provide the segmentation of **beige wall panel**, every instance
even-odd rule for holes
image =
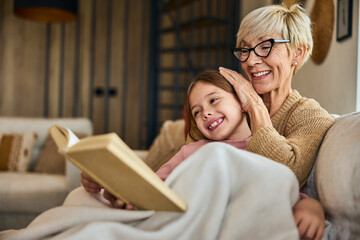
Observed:
[[[106,62],[107,26],[107,1],[97,0],[96,3],[96,24],[95,28],[96,32],[95,45],[95,63],[94,82],[93,91],[98,87],[103,88],[105,87],[106,69]],[[94,132],[98,134],[104,132],[104,119],[105,121],[104,102],[105,104],[104,96],[94,96],[93,101],[93,116]]]
[[[42,25],[34,22],[30,22],[15,16],[13,13],[13,1],[5,1],[3,7],[4,11],[3,20],[3,26],[1,30],[3,49],[3,69],[1,78],[2,84],[1,105],[0,114],[4,115],[21,116],[36,116],[43,113],[43,77],[36,74],[44,69],[42,68],[44,52],[42,49],[44,41],[41,37],[45,29]]]
[[[18,18],[16,20],[12,13],[13,4],[12,1],[2,1],[1,3],[3,6],[4,11],[3,18],[3,25],[1,29],[1,35],[4,37],[1,39],[1,43],[3,46],[3,53],[0,57],[2,58],[2,76],[0,76],[1,85],[0,94],[1,101],[0,110],[0,115],[15,115],[14,111],[15,105],[15,85],[16,77],[15,66],[19,66],[22,61],[18,58],[16,53],[22,50],[18,48],[21,46],[21,39],[19,38],[21,30],[21,26],[17,25]]]
[[[117,89],[117,93],[116,96],[110,98],[109,113],[109,132],[115,132],[120,133],[123,122],[122,113],[123,96],[124,66],[124,47],[125,11],[125,1],[113,1],[112,14],[112,27],[111,31],[112,35],[111,44],[111,70],[110,87],[113,87]]]
[[[48,81],[49,87],[48,97],[49,95],[48,108],[49,106],[48,113],[49,117],[54,117],[52,118],[58,117],[59,113],[60,87],[59,88],[60,80],[60,71],[61,37],[61,24],[50,24],[50,35],[49,64],[49,77]]]
[[[76,62],[75,58],[76,52],[75,46],[76,42],[76,22],[72,22],[64,25],[65,26],[64,37],[64,64],[63,95],[63,104],[62,117],[72,117],[76,102],[75,97],[77,94],[74,88],[75,81],[76,81],[74,77]]]
[[[88,117],[89,115],[89,99],[90,95],[89,91],[90,87],[90,74],[91,68],[90,64],[91,58],[91,49],[92,37],[91,33],[92,23],[92,2],[87,0],[79,0],[79,24],[80,37],[79,42],[80,42],[79,47],[79,92],[80,96],[79,116]]]
[[[150,26],[148,19],[150,19],[150,10],[149,12],[151,1],[142,1],[146,3],[144,17],[145,21],[145,25],[143,27],[143,36],[144,40],[142,44],[144,44],[142,52],[142,59],[141,66],[140,70],[143,71],[143,79],[141,80],[142,84],[139,89],[140,93],[143,97],[142,102],[140,102],[140,110],[142,114],[140,121],[140,128],[141,132],[138,134],[141,141],[137,148],[146,148],[146,143],[148,116],[148,98],[149,84],[148,86],[149,80],[149,48],[155,46],[149,46]]]
[[[21,19],[23,26],[21,39],[23,48],[21,53],[23,61],[21,71],[17,71],[17,77],[16,82],[17,84],[15,98],[16,96],[16,115],[35,116],[41,116],[44,111],[44,94],[45,50],[45,24]],[[18,94],[22,94],[20,98]]]
[[[126,127],[125,136],[127,144],[131,147],[136,147],[138,143],[137,141],[139,128],[139,90],[140,72],[139,70],[141,62],[142,56],[141,48],[142,38],[142,24],[141,20],[142,12],[141,4],[138,4],[142,1],[138,0],[136,1],[129,1],[129,12],[132,14],[129,14],[129,30],[128,53],[128,68],[127,91],[127,101],[128,103],[126,111]]]

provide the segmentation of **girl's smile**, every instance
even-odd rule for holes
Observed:
[[[222,122],[223,122],[224,118],[222,117],[217,119],[213,121],[211,121],[208,125],[208,129],[213,131],[218,127],[219,127]]]

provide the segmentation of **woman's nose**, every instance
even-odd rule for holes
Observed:
[[[246,62],[250,65],[253,65],[260,62],[261,61],[261,57],[257,56],[253,50],[251,53],[250,51],[250,54]]]

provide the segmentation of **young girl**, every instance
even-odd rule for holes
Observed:
[[[186,111],[186,120],[189,127],[189,136],[191,137],[195,134],[197,137],[201,135],[201,140],[196,141],[183,146],[180,151],[157,171],[159,177],[165,180],[172,171],[183,161],[202,146],[212,141],[218,141],[227,143],[239,149],[247,150],[246,145],[251,137],[251,133],[247,119],[245,114],[242,110],[241,105],[233,88],[218,71],[208,70],[198,75],[189,86],[187,94]],[[300,236],[309,239],[321,239],[325,227],[324,213],[322,207],[319,202],[312,198],[304,197],[293,207],[294,216]],[[82,172],[81,177],[81,181],[87,192],[99,192],[102,188],[86,174]],[[106,191],[104,191],[104,197],[110,201],[113,207],[131,210],[133,206],[117,199]]]
[[[209,70],[197,75],[188,88],[186,107],[186,120],[189,127],[189,133],[190,137],[195,133],[198,137],[200,133],[203,139],[183,146],[178,153],[157,171],[159,177],[165,180],[172,170],[193,153],[204,145],[212,141],[218,141],[227,143],[239,149],[246,150],[246,146],[251,136],[251,132],[245,114],[242,112],[241,105],[232,86],[220,75],[218,71],[213,71]]]

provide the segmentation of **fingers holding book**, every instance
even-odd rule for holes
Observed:
[[[95,193],[99,193],[103,187],[100,185],[93,179],[87,174],[85,172],[81,172],[81,182],[83,186],[87,192]],[[129,210],[133,210],[135,209],[133,205],[131,204],[127,204],[123,201],[117,198],[109,192],[105,190],[104,191],[103,195],[105,199],[107,199],[114,208],[124,209]]]
[[[133,210],[135,209],[133,205],[132,204],[128,204],[123,201],[122,200],[117,198],[107,191],[105,190],[103,194],[104,198],[108,200],[114,208],[116,208],[128,210]]]
[[[100,192],[102,188],[100,185],[87,174],[85,172],[81,172],[81,182],[83,186],[87,192],[96,193]]]

